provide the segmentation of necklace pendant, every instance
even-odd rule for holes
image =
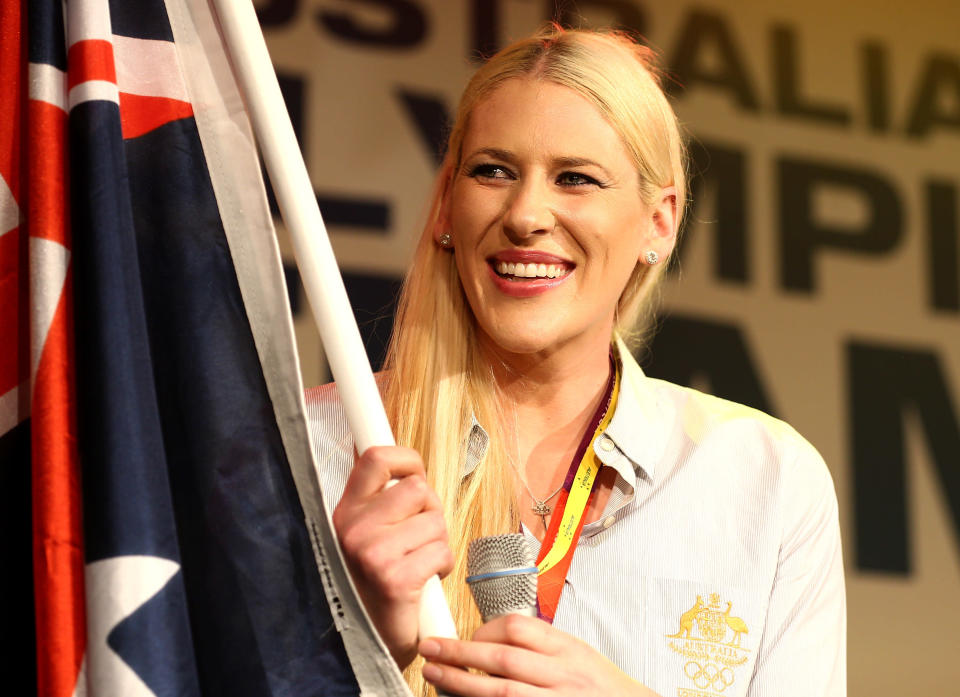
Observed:
[[[537,515],[542,517],[551,514],[552,508],[543,501],[535,501],[535,505],[531,507],[531,510]]]
[[[530,508],[535,514],[540,517],[545,529],[548,528],[546,518],[552,511],[551,507],[544,501],[535,500],[535,505]]]

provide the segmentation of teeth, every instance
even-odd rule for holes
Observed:
[[[496,271],[503,276],[513,276],[519,278],[557,278],[566,275],[568,272],[565,267],[558,265],[539,264],[533,263],[528,264],[507,262],[500,262],[496,264]]]

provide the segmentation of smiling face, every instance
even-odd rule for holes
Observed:
[[[666,260],[674,241],[672,199],[667,193],[651,207],[642,201],[638,171],[619,135],[592,104],[571,89],[548,81],[514,77],[497,88],[474,108],[462,142],[460,167],[454,174],[445,203],[459,276],[478,325],[481,342],[496,351],[520,354],[547,353],[568,347],[607,351],[618,300],[640,257],[651,248]]]

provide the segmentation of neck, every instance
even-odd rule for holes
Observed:
[[[605,388],[610,375],[609,342],[604,340],[585,345],[552,349],[535,353],[511,353],[496,347],[490,347],[487,342],[481,342],[481,349],[491,367],[499,391],[504,401],[504,406],[517,411],[518,415],[537,421],[553,422],[580,413],[589,402],[595,407]]]
[[[575,350],[563,350],[533,354],[486,353],[501,395],[503,445],[535,497],[545,498],[562,483],[577,449],[606,390],[610,374],[609,345],[607,340]],[[529,512],[529,505],[521,505],[522,518],[531,530],[543,532],[541,520]]]

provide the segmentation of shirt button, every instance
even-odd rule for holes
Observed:
[[[615,520],[615,517],[611,515],[604,519],[603,524],[603,528],[606,529],[610,527],[614,524]]]
[[[603,450],[607,452],[614,450],[615,446],[614,442],[607,436],[605,435],[600,438],[599,443],[599,447]]]

